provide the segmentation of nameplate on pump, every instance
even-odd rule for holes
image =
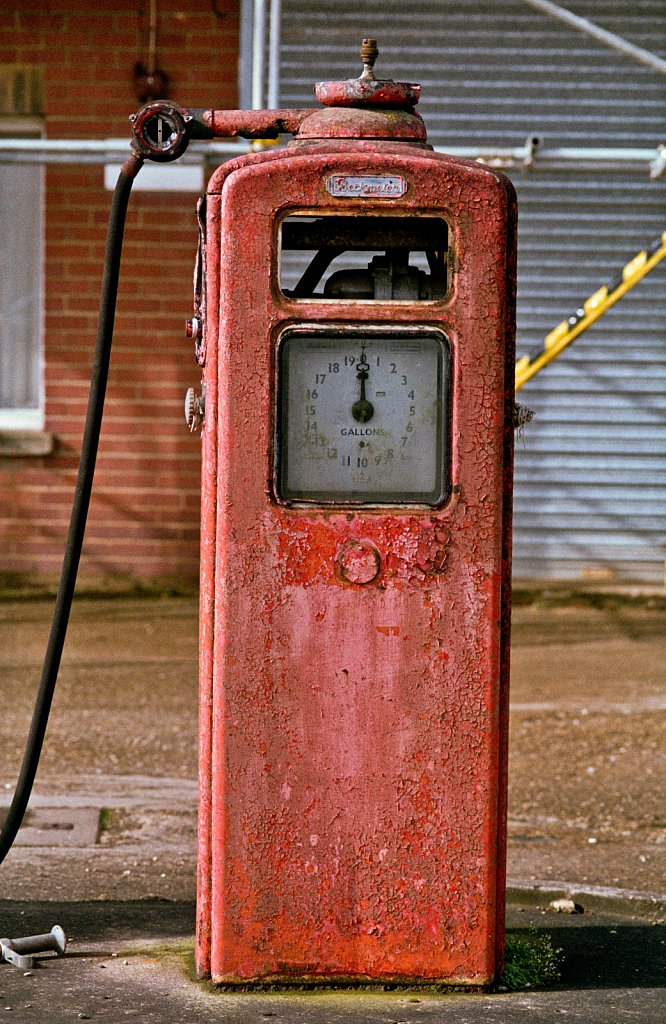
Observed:
[[[357,175],[353,176],[345,175],[333,175],[326,179],[325,188],[332,196],[339,197],[364,198],[393,198],[403,196],[407,190],[407,182],[402,176]]]

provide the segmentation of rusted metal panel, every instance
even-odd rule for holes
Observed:
[[[197,897],[197,957],[205,972],[209,973],[212,918],[211,875],[211,853],[212,831],[211,818],[213,707],[215,580],[213,569],[216,557],[217,487],[217,415],[218,411],[217,366],[218,329],[216,321],[208,315],[207,302],[212,300],[212,312],[219,306],[220,200],[219,196],[209,196],[206,203],[208,238],[199,251],[200,269],[207,289],[199,294],[199,283],[195,273],[195,307],[197,314],[207,321],[204,331],[205,344],[197,346],[198,361],[202,364],[208,399],[208,407],[202,439],[201,526],[200,551],[201,555],[199,627],[199,766]]]
[[[198,965],[220,983],[242,983],[271,979],[437,979],[481,984],[492,980],[501,951],[506,755],[514,295],[514,193],[504,177],[479,165],[438,156],[419,146],[361,141],[297,142],[286,150],[242,158],[215,172],[209,188],[208,225],[202,579],[200,883]],[[278,503],[274,486],[277,338],[285,327],[301,323],[416,324],[443,329],[451,342],[451,494],[442,508],[325,509]],[[296,301],[281,292],[276,278],[279,216],[305,212],[442,215],[448,223],[454,256],[454,287],[440,303]],[[330,195],[325,184],[331,175],[400,175],[409,187],[400,198],[360,200]]]

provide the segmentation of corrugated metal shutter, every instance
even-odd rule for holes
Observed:
[[[542,135],[545,146],[654,147],[665,140],[666,78],[516,0],[422,2],[415,6],[390,0],[317,2],[287,0],[283,3],[280,106],[300,106],[312,102],[312,83],[320,79],[356,76],[358,43],[365,34],[379,38],[378,75],[422,82],[421,110],[434,145],[520,146],[528,135]],[[663,582],[666,479],[666,352],[666,260],[605,317],[521,392],[521,400],[537,412],[517,450],[514,565],[516,577],[591,578],[659,584]],[[652,182],[644,172],[512,172],[520,203],[518,330],[519,352],[537,350],[545,334],[666,228],[665,178]],[[635,0],[631,7],[594,0],[571,0],[568,8],[643,47],[666,57],[666,8],[661,0]]]

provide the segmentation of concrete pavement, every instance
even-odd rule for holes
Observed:
[[[0,1009],[22,1021],[52,1020],[231,1021],[349,1021],[522,1020],[664,1021],[666,932],[663,729],[666,705],[666,611],[662,599],[634,601],[611,597],[575,603],[539,599],[519,604],[514,611],[509,826],[509,927],[519,935],[530,921],[566,950],[561,984],[546,991],[489,995],[382,993],[213,994],[187,977],[194,919],[197,607],[195,598],[77,600],[44,753],[25,829],[0,871],[0,930],[5,935],[47,930],[57,921],[73,934],[72,955],[26,977],[9,965],[0,966]],[[0,724],[0,783],[11,796],[46,642],[51,602],[30,600],[0,603],[0,649],[4,711]],[[568,917],[546,911],[552,897],[573,891],[587,913]]]

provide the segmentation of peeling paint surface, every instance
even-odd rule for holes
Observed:
[[[214,173],[207,202],[206,383],[202,525],[201,746],[200,844],[197,959],[200,971],[223,983],[308,978],[491,981],[502,953],[510,541],[513,285],[511,253],[514,213],[511,187],[502,176],[476,164],[446,158],[407,143],[297,142],[285,150],[240,158]],[[286,325],[320,323],[424,324],[445,329],[452,348],[451,496],[442,508],[322,508],[279,503],[273,488],[277,338]],[[306,211],[421,213],[447,218],[455,254],[453,286],[445,301],[426,303],[292,301],[279,290],[275,262],[279,216]],[[325,184],[330,175],[400,175],[409,185],[401,198],[360,200],[330,195]]]

